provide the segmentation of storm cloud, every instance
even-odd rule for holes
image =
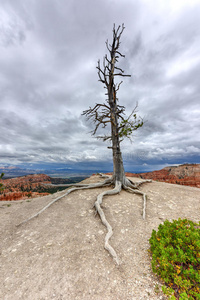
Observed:
[[[112,32],[113,24],[120,25],[124,23],[126,28],[121,39],[121,51],[127,58],[120,60],[120,65],[132,78],[125,78],[118,95],[120,104],[127,108],[128,115],[138,102],[138,114],[144,118],[145,122],[144,126],[134,134],[132,143],[125,141],[121,145],[127,171],[155,169],[169,164],[200,163],[200,86],[199,82],[200,74],[200,1],[130,0],[95,0],[71,1],[46,0],[40,1],[2,0],[0,6],[0,66],[1,70],[0,77],[0,124],[1,128],[0,151],[0,164],[24,164],[55,163],[67,165],[80,164],[86,168],[109,164],[112,160],[111,150],[107,149],[108,145],[91,136],[92,124],[81,115],[83,110],[105,100],[105,91],[98,80],[96,67],[98,59],[102,59],[106,52],[105,40],[112,40]]]

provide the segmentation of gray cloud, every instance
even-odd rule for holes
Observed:
[[[134,135],[132,144],[125,140],[122,145],[126,167],[133,170],[140,165],[148,169],[152,163],[153,168],[170,163],[189,162],[199,162],[200,92],[199,83],[200,71],[200,36],[198,28],[200,27],[200,2],[196,1],[186,4],[155,0],[150,3],[146,1],[117,0],[101,1],[86,0],[82,1],[60,1],[56,0],[32,1],[21,1],[2,0],[0,6],[0,46],[1,50],[0,63],[0,89],[1,93],[0,104],[1,113],[0,124],[1,128],[0,163],[10,164],[31,163],[63,163],[96,164],[112,160],[112,155],[106,144],[91,137],[89,133],[93,126],[81,116],[82,111],[98,102],[104,102],[106,92],[98,81],[96,66],[97,60],[102,59],[106,51],[105,42],[107,38],[112,39],[112,28],[114,21],[117,25],[124,22],[126,27],[122,39],[121,50],[126,56],[120,63],[127,73],[133,76],[125,79],[119,93],[120,103],[126,106],[128,114],[138,101],[139,105],[138,114],[147,120],[143,128]]]

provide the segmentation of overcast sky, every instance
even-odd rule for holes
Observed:
[[[107,144],[92,137],[89,132],[92,128],[92,124],[88,122],[81,115],[82,111],[105,100],[105,90],[98,80],[96,67],[98,59],[102,59],[106,52],[105,41],[112,38],[113,22],[117,25],[124,23],[126,27],[121,39],[121,52],[127,57],[118,63],[132,78],[125,78],[118,95],[120,104],[125,106],[128,114],[138,101],[138,114],[146,120],[145,125],[134,134],[132,145],[128,140],[122,143],[125,169],[130,171],[158,169],[167,165],[183,163],[200,163],[200,15],[200,0],[67,0],[0,0],[0,126],[1,130],[0,147],[0,165],[43,164],[52,164],[72,167],[79,165],[85,168],[98,168],[110,166],[112,161],[112,154]]]

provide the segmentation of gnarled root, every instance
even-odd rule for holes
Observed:
[[[94,205],[98,213],[103,224],[104,224],[108,231],[105,238],[105,248],[116,262],[118,265],[120,264],[119,259],[114,249],[109,243],[109,241],[113,234],[112,226],[109,224],[101,207],[102,202],[104,196],[108,195],[112,195],[116,194],[120,192],[122,188],[132,193],[138,194],[143,196],[143,219],[145,219],[146,213],[146,194],[138,190],[138,187],[142,184],[147,182],[151,182],[151,180],[147,180],[135,183],[130,180],[124,176],[122,183],[118,181],[114,182],[113,178],[107,175],[103,176],[105,175],[100,174],[101,177],[106,178],[103,182],[94,183],[90,184],[63,184],[59,185],[47,184],[53,186],[67,186],[65,187],[74,186],[67,190],[65,194],[54,199],[44,207],[38,212],[29,218],[20,223],[21,224],[16,225],[17,227],[29,221],[38,216],[54,203],[66,196],[72,192],[77,190],[97,188],[109,186],[115,183],[115,187],[111,190],[108,190],[101,193],[97,196],[97,199]]]
[[[123,186],[122,187],[126,190],[132,193],[138,194],[143,196],[143,211],[142,216],[143,214],[143,219],[145,219],[146,215],[146,206],[147,198],[146,194],[141,191],[138,190],[139,186],[145,183],[148,183],[153,181],[151,180],[145,180],[137,182],[133,182],[129,179],[125,177],[123,182]]]
[[[142,216],[143,214],[143,219],[145,219],[146,215],[146,194],[138,190],[132,188],[128,186],[123,186],[124,189],[132,193],[139,194],[143,196],[143,212]]]
[[[94,205],[100,217],[103,224],[104,224],[108,231],[105,238],[105,248],[111,255],[118,265],[120,263],[117,255],[115,251],[109,243],[109,239],[112,237],[113,233],[111,225],[109,224],[101,207],[101,204],[104,196],[107,195],[113,195],[119,193],[121,190],[122,185],[121,182],[118,182],[116,181],[114,189],[102,192],[102,193],[98,195],[97,199]]]
[[[107,185],[110,185],[112,182],[112,178],[109,176],[105,175],[105,177],[103,176],[100,177],[105,178],[107,178],[102,182],[100,182],[88,184],[75,183],[67,184],[44,184],[43,182],[43,185],[48,186],[65,187],[69,187],[73,186],[75,187],[79,187],[94,188],[103,187]]]
[[[54,199],[39,211],[35,214],[29,218],[25,220],[17,225],[15,226],[18,227],[23,224],[33,219],[33,218],[37,217],[48,208],[53,204],[59,200],[66,196],[72,192],[77,190],[86,189],[97,188],[106,186],[111,184],[111,179],[109,178],[108,177],[105,181],[97,183],[87,184],[74,184],[77,187],[74,187],[70,189],[64,194],[63,195],[58,197],[55,199]],[[65,185],[57,185],[60,186],[72,186],[74,185],[72,184],[67,185],[63,184]]]
[[[152,180],[147,180],[149,179],[145,180],[136,182],[134,182],[126,177],[124,177],[123,184],[123,188],[129,187],[133,189],[138,189],[142,184],[152,182]]]

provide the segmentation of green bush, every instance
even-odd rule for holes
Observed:
[[[159,225],[157,233],[154,229],[149,240],[151,246],[150,251],[152,255],[152,269],[161,279],[164,284],[163,289],[162,287],[164,293],[170,296],[170,299],[178,299],[185,300],[200,299],[200,222],[198,224],[186,219],[179,219],[169,223],[168,219],[164,223]]]

